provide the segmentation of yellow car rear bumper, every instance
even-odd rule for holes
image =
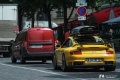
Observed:
[[[66,65],[69,67],[98,67],[111,66],[115,66],[116,64],[116,58],[113,56],[103,57],[102,56],[102,61],[99,62],[95,61],[97,62],[93,62],[91,61],[92,62],[87,61],[87,58],[96,58],[101,58],[101,56],[99,57],[89,57],[85,58],[87,57],[78,57],[80,58],[73,56],[68,56],[66,59]]]

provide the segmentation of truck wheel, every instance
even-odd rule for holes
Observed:
[[[11,59],[12,63],[16,63],[17,61],[16,57],[15,59],[12,53],[11,55]]]
[[[8,52],[7,57],[10,57],[10,53],[9,54]]]
[[[6,53],[3,53],[3,56],[4,58],[7,57]]]
[[[47,60],[48,59],[42,59],[42,63],[45,63]]]
[[[10,57],[10,53],[6,52],[4,54],[3,52],[3,57]]]
[[[10,53],[8,52],[4,54],[6,54],[6,57],[10,57]]]
[[[25,57],[23,57],[22,53],[20,56],[20,63],[23,64],[26,62]]]

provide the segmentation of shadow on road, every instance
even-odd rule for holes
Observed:
[[[78,69],[70,69],[67,71],[65,72],[106,72],[102,67],[101,69],[97,70],[90,68],[89,69],[83,68],[78,68],[80,69],[76,68]],[[61,69],[57,70],[51,69],[53,71],[61,71],[62,73],[62,70]]]
[[[10,62],[6,62],[5,64],[15,64],[23,65],[27,65],[31,64],[29,65],[34,64],[52,64],[50,63],[44,62],[46,63],[35,61],[37,62],[27,62],[23,64],[22,64],[19,62],[14,63]]]

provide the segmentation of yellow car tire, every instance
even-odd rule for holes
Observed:
[[[57,61],[55,53],[53,56],[53,62],[52,60],[53,66],[55,70],[59,69],[61,68],[57,66]]]
[[[62,67],[61,68],[63,72],[65,72],[69,69],[68,68],[66,65],[66,59],[64,53],[62,56]]]
[[[97,70],[98,70],[102,67],[95,67],[92,69]]]
[[[105,71],[115,71],[116,67],[116,66],[117,65],[113,66],[104,67]]]

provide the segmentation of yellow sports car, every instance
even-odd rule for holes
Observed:
[[[62,45],[57,45],[58,48],[55,50],[53,58],[53,65],[54,69],[58,69],[60,68],[64,71],[66,71],[70,69],[71,68],[89,68],[98,69],[103,68],[107,71],[114,71],[116,68],[116,57],[114,49],[108,44],[104,42],[102,38],[101,38],[97,35],[74,35],[69,37],[64,41]]]

